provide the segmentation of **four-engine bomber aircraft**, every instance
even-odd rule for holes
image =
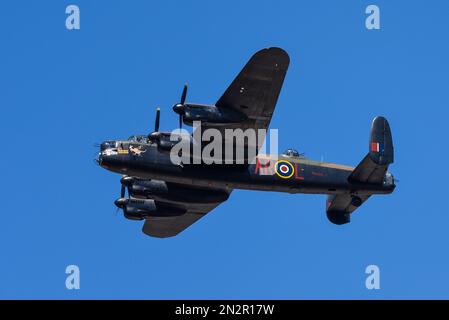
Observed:
[[[159,132],[160,109],[156,115],[155,132],[144,136],[132,136],[128,140],[106,141],[101,144],[97,162],[103,168],[124,175],[121,179],[121,197],[115,201],[115,205],[123,210],[126,218],[134,220],[144,220],[143,233],[156,237],[168,237],[175,236],[223,202],[227,200],[233,189],[241,189],[295,193],[327,194],[326,209],[328,219],[337,225],[349,223],[351,214],[373,194],[390,194],[395,188],[393,176],[387,170],[394,157],[392,138],[389,124],[385,118],[377,117],[373,120],[369,142],[369,152],[355,168],[346,166],[309,160],[291,149],[276,157],[258,154],[257,158],[263,159],[263,166],[260,160],[231,165],[175,164],[170,160],[170,151],[177,142],[171,141],[169,132]],[[220,130],[241,128],[267,129],[269,125],[289,64],[289,57],[285,51],[279,48],[268,48],[257,52],[244,67],[219,100],[213,105],[185,103],[187,89],[185,85],[180,102],[172,108],[180,117],[180,124],[192,125],[193,121],[201,121],[203,126]],[[273,170],[267,174],[266,164],[271,162]]]

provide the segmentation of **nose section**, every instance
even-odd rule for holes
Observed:
[[[97,164],[101,166],[102,164],[102,159],[103,161],[102,156],[100,152],[94,160]]]
[[[114,157],[117,153],[117,149],[118,141],[110,140],[108,140],[101,143],[99,153],[96,157],[95,162],[102,167],[108,169],[114,162]]]

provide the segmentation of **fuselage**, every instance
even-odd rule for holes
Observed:
[[[360,194],[387,194],[392,192],[395,187],[393,180],[386,178],[383,184],[358,184],[350,183],[348,178],[354,169],[353,167],[323,162],[314,161],[300,157],[295,157],[283,155],[263,155],[259,154],[255,160],[248,164],[176,164],[172,162],[169,152],[159,150],[157,144],[133,141],[112,141],[102,145],[98,159],[98,163],[106,169],[118,173],[143,179],[153,179],[205,188],[239,189],[295,193],[326,194],[355,193]]]

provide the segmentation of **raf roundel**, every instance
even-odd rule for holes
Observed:
[[[284,160],[280,160],[276,162],[275,169],[275,173],[281,178],[287,179],[292,177],[294,174],[294,166],[289,162]]]

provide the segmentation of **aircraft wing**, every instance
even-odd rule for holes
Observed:
[[[177,204],[186,210],[185,214],[181,215],[170,216],[170,215],[162,217],[158,216],[151,216],[146,218],[142,231],[149,236],[161,238],[171,237],[175,236],[193,224],[198,220],[203,217],[222,203],[223,202],[207,203],[185,203]]]
[[[245,114],[248,119],[239,124],[233,125],[233,127],[245,129],[247,128],[260,129],[264,129],[268,128],[289,64],[289,56],[285,51],[279,48],[273,47],[271,48],[263,49],[254,54],[230,85],[215,105],[220,109],[229,108]]]
[[[225,124],[227,125],[210,123],[206,126],[219,130],[224,138],[225,129],[241,129],[244,131],[250,128],[256,130],[256,136],[258,129],[267,129],[270,123],[284,80],[289,64],[289,55],[281,48],[272,47],[272,48],[263,49],[254,54],[247,63],[220,98],[215,105],[218,109],[223,110],[229,109],[243,114],[245,119],[238,123]],[[222,141],[233,145],[234,141]]]

